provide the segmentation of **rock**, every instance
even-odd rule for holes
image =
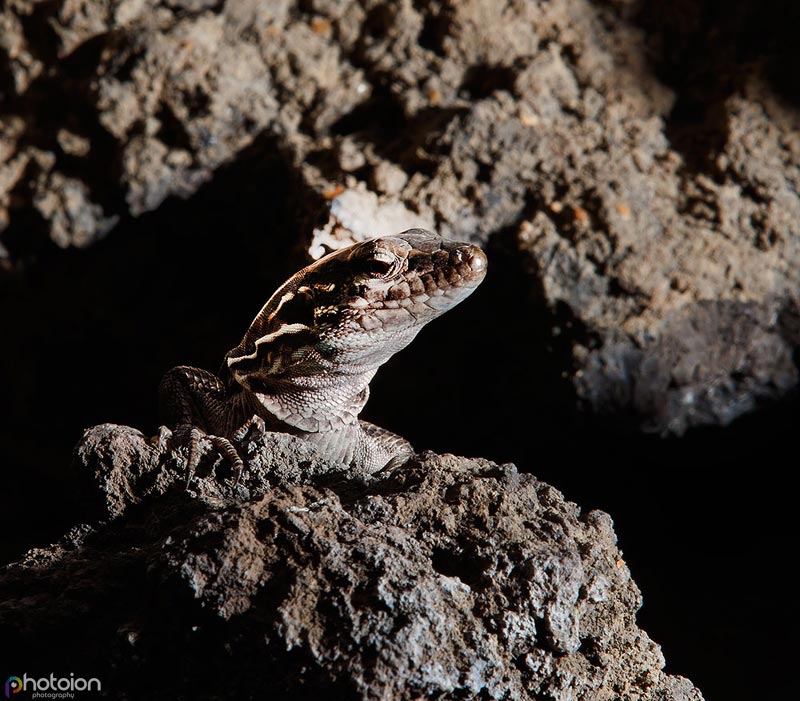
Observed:
[[[576,379],[582,395],[607,412],[633,410],[639,417],[649,417],[651,429],[681,434],[692,425],[727,425],[739,416],[790,391],[797,383],[797,370],[778,316],[754,304],[707,301],[670,312],[656,329],[655,338],[641,351],[626,343],[610,344],[587,356],[585,366]]]
[[[257,698],[267,687],[274,698],[553,698],[702,699],[687,679],[665,675],[660,650],[634,622],[641,598],[616,543],[610,516],[597,510],[585,514],[553,488],[509,465],[426,452],[388,475],[354,475],[315,456],[301,440],[282,434],[251,432],[240,446],[251,468],[236,485],[212,451],[206,454],[187,491],[182,475],[185,447],[166,430],[152,442],[133,429],[105,424],[87,431],[75,452],[75,469],[92,485],[86,494],[99,506],[100,520],[72,529],[57,545],[32,551],[0,576],[0,625],[10,650],[22,650],[40,665],[52,662],[97,677],[113,698]]]
[[[38,189],[39,194],[34,198],[34,206],[46,218],[51,220],[51,238],[59,247],[66,248],[72,246],[81,248],[96,242],[106,235],[117,222],[118,217],[105,217],[102,208],[92,203],[86,186],[81,181],[65,177],[56,172],[46,179]]]
[[[376,194],[362,187],[344,190],[331,199],[330,216],[325,225],[314,230],[313,237],[309,250],[311,257],[316,259],[333,250],[345,247],[374,236],[390,235],[414,228],[433,229],[433,222],[431,218],[419,215],[411,211],[395,198],[389,197],[379,198]]]
[[[408,180],[408,175],[399,167],[387,161],[382,161],[375,166],[373,174],[373,183],[378,192],[384,193],[388,195],[395,195],[402,191]]]

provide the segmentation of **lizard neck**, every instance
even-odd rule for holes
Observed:
[[[357,423],[358,415],[366,403],[369,396],[369,383],[377,370],[371,369],[358,374],[302,376],[272,381],[268,386],[261,386],[256,390],[246,390],[263,410],[279,421],[300,431],[310,433],[319,433],[338,430]]]

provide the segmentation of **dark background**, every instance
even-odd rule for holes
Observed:
[[[556,486],[585,510],[599,508],[611,513],[625,558],[645,597],[639,623],[664,648],[668,671],[690,677],[709,698],[783,698],[790,693],[788,667],[794,656],[797,602],[791,573],[796,555],[793,481],[788,468],[797,461],[798,398],[743,418],[727,428],[696,430],[678,440],[624,431],[621,419],[582,417],[562,373],[568,371],[566,349],[552,345],[549,329],[554,320],[544,311],[502,231],[489,246],[490,272],[484,285],[466,302],[423,331],[418,340],[380,371],[364,416],[409,438],[417,448],[510,461]],[[161,374],[174,364],[193,364],[215,370],[226,350],[235,345],[260,306],[282,280],[304,263],[296,222],[302,214],[288,195],[297,185],[270,141],[261,141],[188,201],[169,201],[156,212],[122,223],[110,238],[85,252],[59,251],[43,243],[32,261],[17,273],[0,278],[2,416],[0,420],[0,459],[3,495],[3,561],[13,561],[29,547],[49,543],[80,518],[69,467],[71,450],[85,427],[102,422],[125,423],[155,434],[157,385]]]

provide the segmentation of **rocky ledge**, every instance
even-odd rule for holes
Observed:
[[[31,660],[49,672],[71,672],[101,679],[104,694],[118,699],[237,698],[308,699],[702,699],[700,692],[686,679],[665,674],[662,653],[634,621],[642,599],[618,548],[610,516],[597,510],[584,513],[552,487],[513,467],[478,459],[423,453],[390,474],[358,475],[320,459],[300,439],[282,434],[252,432],[240,446],[249,468],[237,483],[226,465],[209,452],[187,486],[184,450],[165,428],[154,440],[127,426],[102,425],[87,431],[75,452],[75,465],[96,520],[72,528],[57,545],[33,550],[0,577],[0,632],[32,675]]]

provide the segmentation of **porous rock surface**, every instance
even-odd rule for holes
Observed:
[[[75,453],[75,465],[97,519],[73,528],[57,545],[30,551],[21,562],[6,567],[0,578],[0,628],[9,650],[41,665],[80,671],[101,678],[105,693],[112,698],[233,698],[326,699],[638,699],[695,701],[703,698],[688,680],[664,674],[661,651],[634,622],[641,598],[618,548],[609,516],[599,511],[584,513],[551,487],[509,465],[427,452],[388,475],[357,475],[319,459],[301,440],[284,434],[251,433],[240,446],[250,468],[237,484],[211,450],[186,488],[184,450],[165,428],[154,440],[131,428],[106,424],[87,430]]]
[[[775,78],[787,48],[782,10],[742,0],[727,4],[682,3],[671,13],[643,0],[515,0],[504,4],[494,0],[213,2],[202,0],[68,0],[52,3],[10,0],[0,15],[0,88],[8,106],[0,117],[0,228],[9,227],[0,254],[7,267],[24,254],[33,210],[50,238],[60,246],[86,246],[111,232],[118,219],[152,210],[172,195],[186,198],[259,136],[267,135],[299,178],[294,206],[308,217],[301,229],[313,257],[356,239],[417,225],[434,226],[445,236],[482,241],[510,232],[537,300],[552,312],[553,333],[567,339],[572,358],[568,371],[579,398],[593,411],[623,413],[648,429],[678,433],[697,424],[725,424],[746,410],[780,397],[798,383],[792,353],[799,343],[800,235],[800,121]]]

